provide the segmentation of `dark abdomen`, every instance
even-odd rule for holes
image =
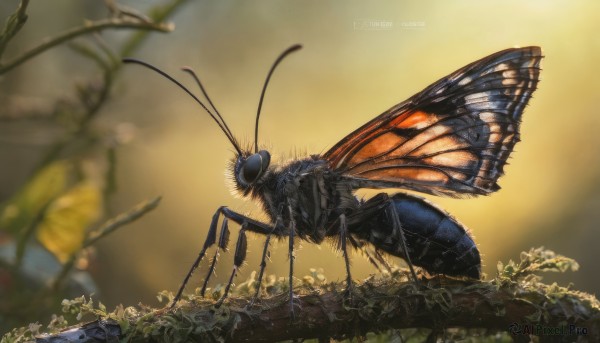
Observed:
[[[478,250],[473,240],[465,228],[446,213],[420,198],[406,194],[399,193],[390,198],[397,210],[406,240],[407,246],[412,263],[425,269],[429,272],[457,276],[465,276],[479,279],[481,275],[481,262]],[[402,247],[401,238],[398,232],[394,232],[391,215],[389,210],[383,211],[353,230],[352,234],[370,242],[378,248],[390,254],[406,259]]]

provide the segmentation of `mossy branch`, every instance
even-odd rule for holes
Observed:
[[[237,286],[238,296],[230,298],[221,308],[215,308],[214,298],[218,298],[220,292],[216,288],[208,299],[193,294],[182,301],[173,311],[157,310],[145,307],[118,307],[113,313],[107,313],[103,305],[94,306],[93,301],[82,298],[63,302],[63,311],[67,313],[100,317],[97,321],[78,326],[71,331],[36,337],[38,342],[69,342],[68,337],[78,337],[77,342],[84,342],[83,336],[101,341],[113,341],[118,338],[130,341],[272,342],[284,340],[316,338],[326,342],[329,338],[341,339],[388,331],[388,335],[405,335],[424,332],[400,330],[410,328],[426,329],[422,339],[433,341],[442,334],[446,337],[460,330],[484,329],[477,334],[507,332],[517,341],[530,341],[530,335],[540,336],[541,341],[600,341],[600,302],[591,295],[561,287],[542,283],[532,272],[576,269],[577,265],[574,261],[544,249],[533,249],[521,256],[521,262],[502,265],[496,278],[490,281],[459,280],[445,277],[424,278],[418,286],[408,279],[407,273],[398,271],[391,274],[367,279],[355,287],[351,303],[345,295],[342,283],[318,283],[311,277],[304,278],[304,284],[296,288],[296,318],[291,320],[288,299],[282,291],[286,283],[283,279],[267,284],[266,293],[278,293],[249,305],[251,298],[239,294],[252,294],[253,279]]]

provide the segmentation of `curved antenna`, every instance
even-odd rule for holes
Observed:
[[[140,60],[128,58],[122,60],[123,63],[132,63],[141,65],[147,68],[152,70],[171,81],[179,87],[189,95],[206,111],[217,124],[225,134],[236,150],[240,156],[242,155],[242,151],[236,141],[229,129],[224,124],[224,120],[222,124],[213,113],[194,95],[191,91],[178,81],[163,71],[152,65]],[[223,120],[221,116],[219,114],[219,119]]]
[[[296,51],[302,48],[302,45],[297,44],[290,47],[283,52],[276,60],[272,66],[268,74],[263,87],[260,98],[257,113],[255,127],[255,153],[259,152],[258,151],[258,128],[260,115],[263,102],[267,86],[274,71],[277,66],[285,57],[291,53]]]
[[[230,134],[232,137],[231,131],[226,123],[223,118],[218,111],[208,95],[203,85],[194,70],[189,67],[185,66],[187,67],[182,67],[181,70],[191,75],[199,87],[203,95],[206,99],[211,107],[214,111],[216,115],[221,121],[221,122]]]

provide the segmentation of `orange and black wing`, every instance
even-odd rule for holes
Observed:
[[[471,195],[484,195],[500,189],[496,181],[501,176],[508,157],[519,138],[519,126],[522,113],[538,84],[542,54],[538,46],[503,50],[472,63],[441,79],[406,101],[393,107],[350,134],[328,151],[321,157],[329,162],[330,166],[351,181],[354,188],[403,188],[431,194],[452,196]]]

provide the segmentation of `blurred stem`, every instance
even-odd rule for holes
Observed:
[[[27,20],[29,18],[25,12],[29,3],[29,0],[21,0],[18,7],[16,11],[6,19],[5,25],[0,34],[0,59],[3,54],[7,45],[12,38],[18,33]]]
[[[110,219],[97,229],[89,232],[87,234],[81,249],[76,253],[74,253],[64,265],[59,274],[54,281],[51,290],[56,291],[60,289],[64,281],[76,262],[80,252],[84,249],[89,247],[94,244],[100,239],[110,234],[123,226],[135,221],[154,209],[159,205],[161,199],[160,195],[151,200],[140,203],[128,211]]]
[[[117,190],[116,171],[117,157],[116,153],[116,149],[114,146],[110,146],[106,151],[106,155],[105,155],[108,167],[106,171],[105,176],[106,185],[104,189],[104,198],[107,202],[108,197],[112,194]],[[104,206],[107,207],[108,203]]]
[[[162,6],[158,6],[151,10],[151,12],[149,15],[152,20],[156,22],[162,22],[171,15],[182,5],[189,0],[174,0],[169,4]],[[147,32],[140,31],[134,34],[123,46],[120,52],[120,56],[128,56],[132,54],[143,42],[147,36]]]
[[[48,151],[44,156],[38,166],[34,169],[34,173],[41,169],[53,161],[57,159],[65,147],[67,147],[70,143],[87,134],[87,128],[89,123],[95,116],[104,103],[108,96],[110,88],[112,84],[113,76],[113,70],[108,70],[104,72],[103,77],[104,78],[102,87],[97,91],[97,99],[91,103],[87,102],[83,105],[87,107],[86,112],[81,121],[77,125],[76,129],[52,145]]]
[[[125,213],[120,214],[104,223],[101,227],[89,233],[87,238],[84,243],[83,248],[86,248],[96,243],[100,239],[110,234],[122,226],[126,225],[138,219],[158,206],[162,198],[160,195],[151,200],[139,204]]]
[[[83,56],[93,60],[103,70],[108,71],[114,69],[115,63],[112,63],[112,58],[110,62],[105,61],[94,49],[93,47],[87,44],[80,42],[73,42],[69,43],[69,47]],[[103,48],[102,51],[106,53]]]
[[[102,80],[93,80],[77,89],[79,98],[79,104],[73,107],[72,112],[77,113],[78,117],[73,129],[51,145],[33,171],[33,174],[57,159],[73,142],[86,137],[89,133],[89,124],[94,118],[108,99],[115,76],[121,67],[120,56],[116,56],[104,42],[100,40],[98,44],[105,57],[86,44],[73,44],[72,46],[76,51],[97,63],[102,71]],[[126,42],[121,50],[125,53],[130,53],[137,49],[151,31],[169,32],[173,30],[173,26],[162,22],[187,0],[175,0],[166,6],[153,10],[155,21],[149,20],[141,15],[128,11],[120,11],[119,16],[91,22],[86,22],[83,26],[74,28],[46,40],[41,44],[27,51],[6,63],[0,62],[0,75],[5,73],[49,49],[82,35],[99,32],[106,29],[133,29],[139,31]],[[89,233],[84,241],[82,250],[124,225],[132,222],[153,209],[159,204],[159,197],[107,222],[102,228]],[[29,2],[28,0],[22,0],[16,12],[9,16],[3,29],[0,33],[0,56],[4,51],[8,42],[20,30],[27,18],[25,11]],[[45,213],[45,209],[39,212],[31,225],[27,227],[19,238],[15,259],[15,268],[19,268],[24,256],[28,241],[34,232],[37,225]],[[79,253],[75,253],[65,264],[49,290],[55,290],[59,288],[77,260]]]
[[[24,257],[27,244],[33,233],[34,233],[37,226],[42,220],[51,201],[50,201],[37,213],[35,217],[31,222],[19,236],[16,245],[14,269],[19,270]]]
[[[100,96],[95,105],[88,109],[82,120],[73,131],[52,145],[40,161],[34,172],[42,168],[57,158],[68,145],[74,140],[81,137],[86,132],[88,124],[103,104],[107,96],[114,77],[120,69],[122,65],[121,63],[112,64],[112,68],[105,70],[104,76],[105,82],[100,92]],[[162,22],[173,13],[176,9],[189,0],[174,0],[168,5],[151,10],[151,18],[156,22]],[[130,54],[137,49],[148,35],[150,31],[140,31],[133,35],[128,41],[124,43],[121,52],[121,56],[125,56]],[[152,24],[154,25],[172,29],[171,26],[164,24]],[[144,25],[151,25],[147,23]]]
[[[82,26],[71,29],[55,37],[49,38],[42,43],[11,60],[6,63],[0,65],[0,75],[18,66],[28,60],[53,47],[79,36],[94,32],[98,32],[108,28],[121,29],[129,29],[146,30],[164,32],[168,32],[172,31],[172,25],[161,23],[157,23],[134,21],[130,19],[118,18],[109,18],[92,22],[87,22]]]

